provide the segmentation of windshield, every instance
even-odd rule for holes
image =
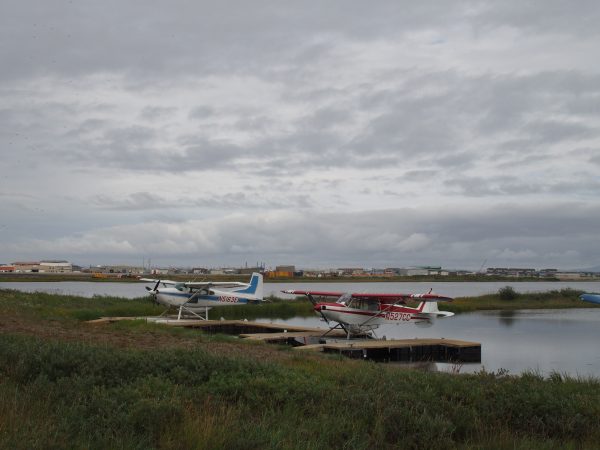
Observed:
[[[337,301],[337,303],[346,304],[346,305],[351,301],[352,297],[353,296],[349,293],[344,293]]]

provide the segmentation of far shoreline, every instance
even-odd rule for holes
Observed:
[[[530,282],[589,282],[600,281],[600,277],[568,278],[547,277],[543,278],[535,277],[512,277],[477,275],[449,276],[422,276],[366,277],[289,277],[265,278],[264,283],[364,283],[375,282],[379,283],[426,282],[505,282],[509,283]],[[250,275],[205,275],[183,274],[154,275],[104,274],[97,276],[87,273],[1,273],[0,282],[62,282],[66,281],[81,282],[118,282],[127,283],[138,282],[140,278],[168,279],[175,281],[196,281],[210,279],[216,281],[246,281]]]

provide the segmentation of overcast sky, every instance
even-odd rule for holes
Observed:
[[[0,264],[18,260],[65,259],[81,264],[138,264],[151,257],[153,265],[219,266],[261,262],[306,267],[443,265],[446,269],[512,266],[544,268],[581,268],[600,265],[600,4],[596,1],[365,1],[111,1],[0,1]]]

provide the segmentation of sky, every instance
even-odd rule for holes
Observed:
[[[77,264],[141,264],[209,267],[294,264],[300,268],[442,266],[446,268],[517,267],[573,269],[600,266],[600,4],[595,1],[380,1],[330,0],[314,2],[224,0],[220,1],[61,1],[1,0],[0,11],[0,264],[24,260],[65,259]]]

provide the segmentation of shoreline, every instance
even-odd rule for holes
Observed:
[[[384,277],[328,277],[264,278],[264,283],[364,283],[375,282],[379,283],[424,282],[508,282],[512,283],[527,282],[589,282],[600,281],[600,277],[590,277],[575,279],[563,279],[552,277],[545,278],[533,277],[510,277],[479,275],[467,275],[463,276],[406,276]],[[102,283],[106,282],[135,283],[142,277],[159,278],[179,281],[204,280],[208,278],[215,281],[247,281],[249,275],[199,275],[185,274],[132,276],[123,274],[106,274],[103,278],[84,273],[0,273],[0,282],[58,282],[62,281],[85,282],[95,282]]]

